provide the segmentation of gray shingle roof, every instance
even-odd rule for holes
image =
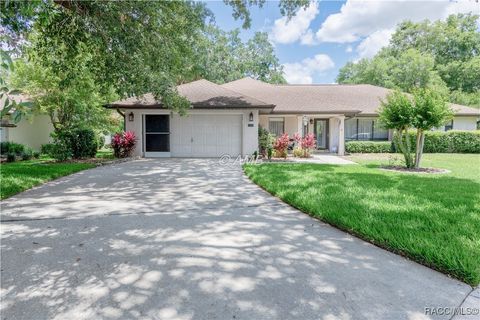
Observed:
[[[354,85],[273,85],[249,78],[245,78],[222,85],[223,87],[276,105],[272,113],[284,114],[289,113],[343,113],[348,114],[371,115],[377,114],[377,111],[380,106],[380,100],[385,98],[391,90],[377,86],[360,84]],[[473,108],[455,104],[450,104],[457,115],[467,115],[480,116],[480,110]]]
[[[178,92],[189,100],[194,108],[273,108],[273,105],[228,89],[206,80],[200,80],[180,85],[177,88]],[[109,104],[108,107],[115,108],[133,108],[157,108],[162,107],[161,101],[155,100],[153,94],[149,93],[139,97],[132,97]]]

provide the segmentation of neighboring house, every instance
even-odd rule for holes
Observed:
[[[380,99],[384,99],[390,90],[370,85],[271,85],[248,77],[221,85],[217,85],[205,80],[200,80],[178,86],[179,93],[187,98],[193,104],[185,117],[167,109],[150,94],[123,100],[105,106],[120,110],[125,113],[125,129],[134,131],[139,140],[134,154],[149,157],[219,157],[225,154],[232,156],[252,154],[258,147],[258,125],[264,127],[277,136],[285,132],[291,135],[297,132],[302,134],[315,133],[318,148],[343,155],[345,148],[345,141],[354,140],[391,140],[391,132],[382,128],[377,122]],[[478,109],[452,104],[455,115],[454,120],[441,129],[475,130],[480,113]]]
[[[42,144],[51,143],[51,135],[54,129],[49,116],[41,114],[35,114],[30,116],[27,118],[23,118],[18,123],[14,123],[10,118],[10,115],[1,120],[0,127],[0,142],[8,141],[23,144],[35,150],[39,151]],[[28,100],[24,95],[17,95],[12,98],[18,103]],[[1,103],[2,107],[3,103]]]

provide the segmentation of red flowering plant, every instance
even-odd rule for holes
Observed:
[[[131,156],[136,144],[136,139],[135,135],[133,131],[127,131],[122,133],[116,133],[113,137],[111,143],[114,153],[115,158],[123,158]]]
[[[316,144],[315,138],[313,133],[309,133],[301,140],[300,145],[304,152],[304,157],[310,157],[310,155],[311,151],[315,148]]]
[[[275,151],[275,157],[281,157],[286,158],[287,156],[287,151],[290,140],[288,135],[289,134],[285,133],[283,134],[277,138],[273,145],[273,147]]]
[[[293,152],[294,156],[299,157],[306,157],[304,158],[310,157],[311,150],[315,148],[316,143],[314,135],[312,133],[308,134],[302,138],[300,134],[297,132],[294,136],[294,139],[296,143],[296,146]]]

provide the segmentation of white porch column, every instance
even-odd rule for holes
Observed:
[[[339,121],[339,129],[338,133],[339,138],[338,147],[338,155],[344,155],[345,153],[345,135],[344,131],[345,127],[345,116],[340,116],[338,117]]]
[[[297,116],[297,131],[295,131],[303,135],[304,134],[303,131],[303,116]]]

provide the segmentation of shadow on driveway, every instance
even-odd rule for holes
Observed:
[[[9,319],[331,319],[430,319],[424,315],[425,307],[458,306],[470,290],[469,286],[362,241],[313,219],[271,197],[244,177],[239,166],[222,167],[214,160],[143,160],[90,170],[51,183],[14,197],[2,203],[3,221],[1,228],[2,286],[2,318]]]

